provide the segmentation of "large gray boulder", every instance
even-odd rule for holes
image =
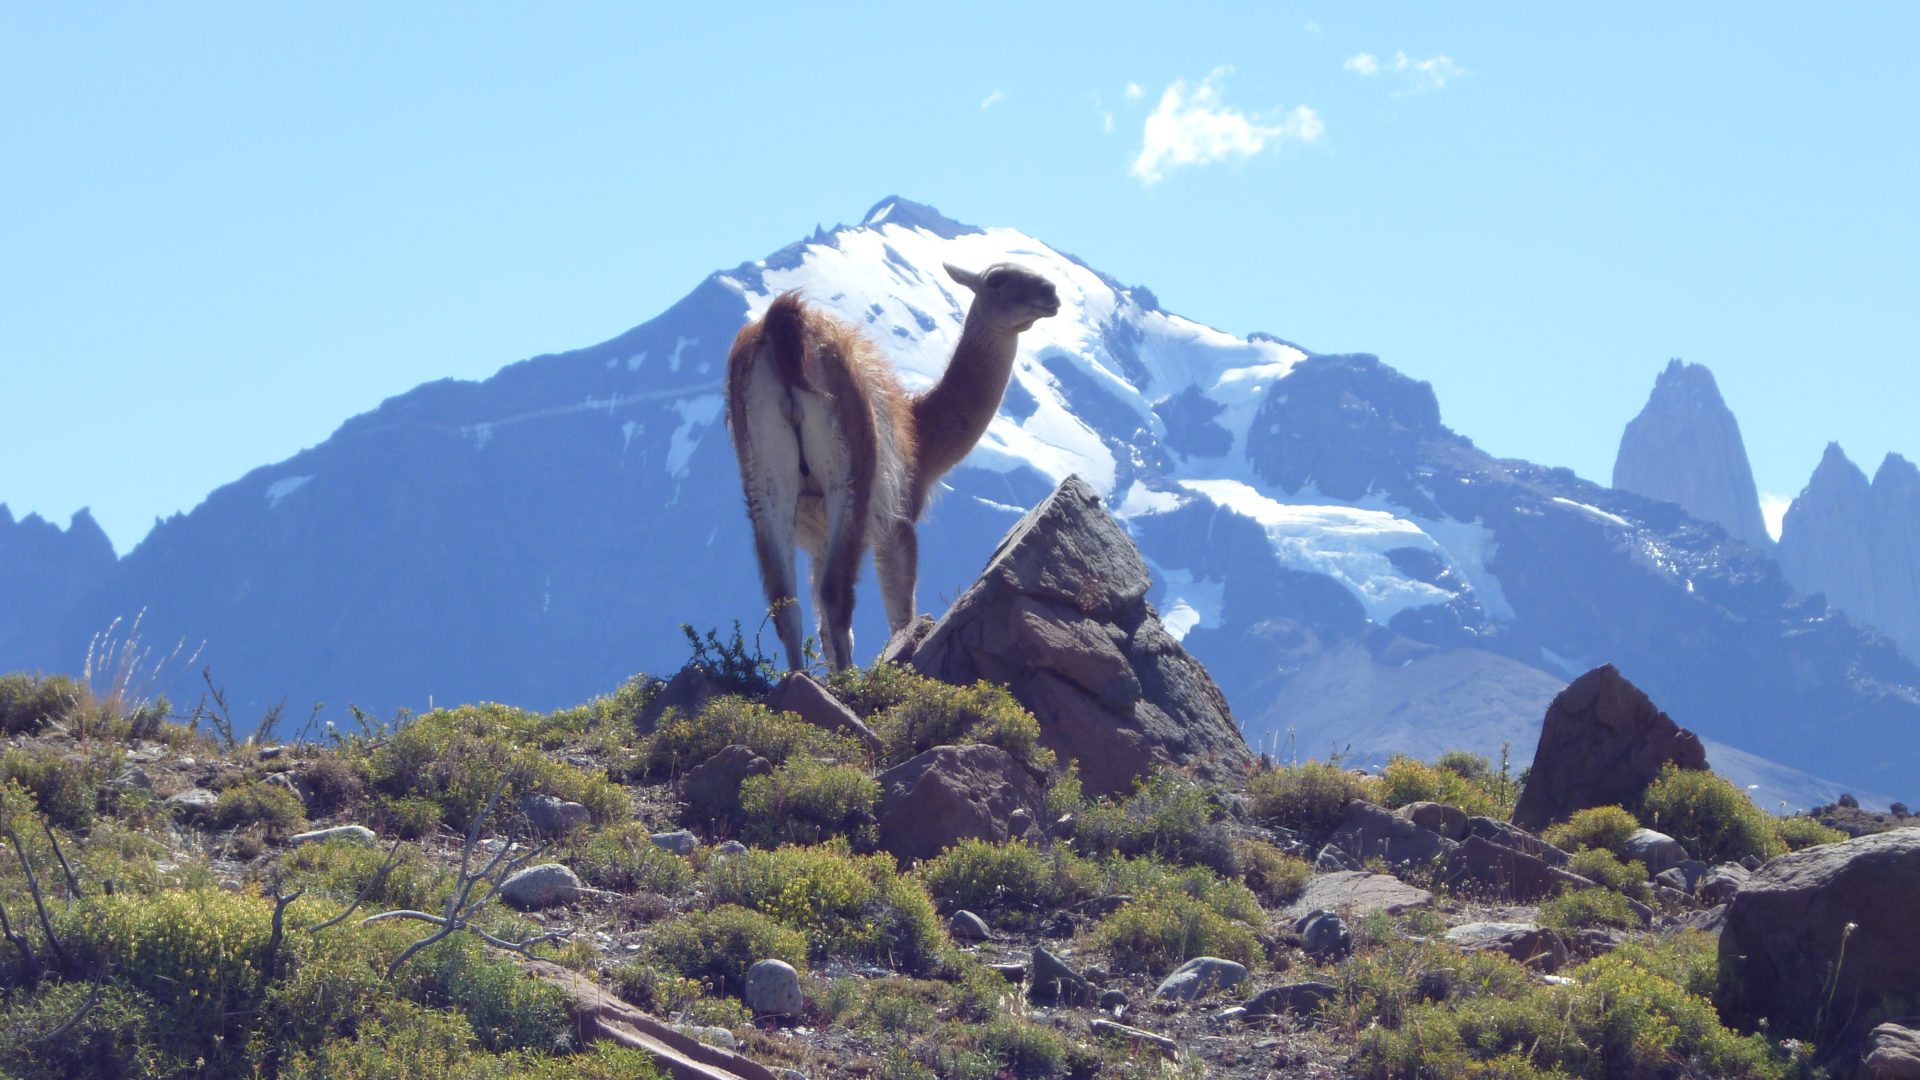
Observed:
[[[1434,898],[1429,891],[1405,883],[1390,875],[1346,870],[1314,875],[1301,895],[1288,907],[1286,915],[1299,917],[1316,910],[1336,911],[1357,918],[1376,911],[1396,915],[1408,910],[1430,906]]]
[[[1041,723],[1041,741],[1067,761],[1078,761],[1084,788],[1093,795],[1125,793],[1136,779],[1157,766],[1185,767],[1206,780],[1225,781],[1242,774],[1254,761],[1220,690],[1202,667],[1168,634],[1145,597],[1152,581],[1136,548],[1085,481],[1071,475],[1003,538],[982,575],[961,596],[915,650],[912,662],[922,673],[961,686],[982,678],[1005,685]]]
[[[1707,769],[1704,748],[1695,734],[1680,728],[1643,693],[1609,664],[1584,673],[1565,688],[1549,705],[1530,770],[1512,817],[1513,823],[1536,832],[1587,807],[1632,804],[1669,761],[1685,769]]]
[[[1338,846],[1340,850],[1362,861],[1378,857],[1393,866],[1424,866],[1450,852],[1456,844],[1437,832],[1365,800],[1352,800],[1347,804],[1342,820],[1327,837],[1327,842]],[[1465,818],[1463,814],[1460,823],[1464,831]]]
[[[1018,838],[1011,825],[1017,810],[1043,811],[1046,802],[1041,782],[1030,769],[1000,747],[978,744],[934,747],[878,775],[881,796],[875,811],[881,847],[903,860],[930,859],[961,839],[976,838],[997,842]]]
[[[1780,856],[1766,864],[1732,894],[1719,944],[1720,979],[1716,998],[1725,1020],[1752,1029],[1764,1017],[1775,1035],[1807,1038],[1823,1048],[1844,1045],[1863,1036],[1867,1027],[1887,1017],[1875,1015],[1881,1000],[1920,997],[1920,914],[1916,914],[1916,897],[1920,897],[1920,829],[1899,829]]]

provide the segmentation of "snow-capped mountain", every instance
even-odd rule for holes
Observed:
[[[1320,356],[1265,333],[1240,338],[1161,310],[1148,289],[1125,286],[1019,230],[963,226],[908,200],[885,199],[864,218],[708,278],[665,313],[602,345],[513,364],[486,381],[429,383],[348,421],[323,444],[222,487],[191,513],[164,522],[88,596],[0,661],[0,667],[74,668],[90,633],[143,607],[152,640],[189,639],[244,711],[284,699],[295,716],[314,700],[375,710],[487,698],[551,708],[606,690],[634,671],[673,671],[689,652],[678,626],[756,628],[764,610],[721,403],[725,356],[736,330],[788,288],[869,329],[915,389],[936,379],[958,335],[968,296],[940,268],[1018,261],[1055,281],[1063,310],[1026,333],[1002,410],[975,452],[949,476],[922,527],[921,607],[938,612],[975,576],[1007,527],[1065,476],[1076,473],[1101,490],[1149,559],[1165,621],[1216,676],[1254,745],[1314,756],[1343,745],[1359,757],[1461,746],[1528,758],[1547,699],[1574,673],[1611,660],[1680,722],[1720,741],[1867,789],[1901,785],[1920,762],[1920,674],[1884,641],[1788,590],[1773,562],[1669,505],[1584,483],[1567,471],[1492,459],[1443,426],[1434,390],[1367,356]],[[885,638],[870,570],[857,596],[856,653],[869,656]],[[1837,795],[1840,787],[1794,773],[1760,792],[1804,803]]]

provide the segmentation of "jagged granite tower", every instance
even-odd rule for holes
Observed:
[[[1771,544],[1761,512],[1756,487],[1737,421],[1720,396],[1714,377],[1705,366],[1673,359],[1658,377],[1646,406],[1625,428],[1613,471],[1613,487],[1677,504],[1694,517],[1718,524],[1731,536],[1763,551]]]
[[[1789,581],[1800,591],[1825,593],[1832,604],[1893,638],[1909,657],[1920,655],[1920,469],[1896,453],[1887,455],[1871,482],[1847,456],[1837,442],[1829,444],[1818,467],[1785,516],[1777,557]]]

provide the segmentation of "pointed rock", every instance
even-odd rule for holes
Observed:
[[[1067,761],[1077,761],[1089,794],[1119,794],[1154,766],[1182,766],[1209,780],[1224,780],[1242,773],[1254,760],[1211,676],[1168,634],[1145,597],[1152,581],[1136,548],[1087,483],[1071,476],[1004,537],[980,578],[963,594],[918,647],[912,662],[921,672],[961,686],[982,678],[1005,684],[1041,724],[1041,741]]]
[[[1747,453],[1735,418],[1723,401],[1711,372],[1704,365],[1686,364],[1675,358],[1659,376],[1645,408],[1625,427],[1613,471],[1613,487],[1680,505],[1693,517],[1718,524],[1730,535],[1762,551],[1770,546]]]
[[[1687,769],[1707,769],[1704,747],[1692,732],[1680,728],[1643,693],[1609,664],[1585,673],[1563,690],[1548,707],[1532,764],[1511,820],[1519,827],[1538,831],[1587,807],[1631,804],[1669,761]]]
[[[1888,454],[1870,482],[1836,444],[1829,444],[1823,460],[1784,518],[1778,559],[1789,581],[1801,592],[1825,594],[1831,604],[1891,637],[1909,657],[1920,656],[1920,470],[1898,454]]]

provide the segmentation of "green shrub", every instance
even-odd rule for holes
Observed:
[[[866,760],[866,750],[857,740],[819,728],[790,713],[776,713],[759,703],[731,695],[713,699],[692,718],[670,709],[654,732],[641,741],[639,750],[642,769],[654,773],[680,773],[703,762],[728,745],[744,745],[777,766],[798,754],[851,762]]]
[[[1585,849],[1601,849],[1624,856],[1628,839],[1643,827],[1633,814],[1619,806],[1601,806],[1576,811],[1567,821],[1547,827],[1542,837],[1550,843],[1567,851]]]
[[[36,734],[52,723],[65,720],[69,713],[91,697],[84,685],[69,677],[61,675],[34,676],[16,673],[0,676],[0,735]]]
[[[388,797],[382,795],[375,802],[375,819],[384,831],[406,840],[416,840],[433,834],[442,821],[443,813],[440,803],[428,798],[416,796]]]
[[[30,793],[37,808],[52,824],[73,830],[84,830],[92,824],[99,806],[101,786],[118,773],[122,756],[117,750],[109,751],[95,746],[83,751],[62,751],[53,745],[30,743],[24,746],[0,752],[0,788],[12,782]]]
[[[1092,896],[1100,878],[1097,865],[1059,844],[1043,850],[1018,840],[998,844],[979,839],[964,839],[914,870],[932,897],[951,906],[981,913],[1000,913],[1017,921],[1036,919],[1060,907],[1070,906]]]
[[[587,883],[595,887],[625,894],[651,894],[668,897],[677,897],[687,892],[693,883],[694,872],[686,859],[662,848],[651,840],[652,830],[638,822],[629,822],[588,836],[576,841],[566,861]]]
[[[315,1052],[294,1054],[280,1076],[296,1080],[405,1080],[415,1077],[462,1077],[471,1076],[479,1043],[471,1023],[460,1013],[429,1009],[404,1000],[390,1000],[382,1004],[376,1015],[362,1020],[354,1037],[328,1040]]]
[[[1238,876],[1239,870],[1222,811],[1210,800],[1206,789],[1166,774],[1158,774],[1137,782],[1134,791],[1121,801],[1102,799],[1081,812],[1075,835],[1076,844],[1085,854],[1096,855],[1154,856],[1170,862],[1205,866],[1223,874]]]
[[[204,1057],[215,1072],[238,1068],[246,1041],[244,1024],[255,1015],[261,1001],[263,952],[269,936],[270,906],[256,898],[215,890],[166,890],[149,895],[92,896],[55,910],[56,932],[83,970],[113,970],[115,983],[142,994],[154,1004],[148,1012],[162,1052],[182,1062]]]
[[[1652,900],[1652,891],[1644,864],[1637,860],[1623,862],[1610,851],[1602,848],[1586,848],[1575,853],[1570,860],[1567,869],[1600,885],[1645,903]]]
[[[587,705],[594,715],[594,722],[615,728],[630,735],[635,728],[640,714],[665,685],[664,681],[642,673],[632,677],[613,693],[595,699]]]
[[[712,904],[736,904],[760,912],[806,935],[812,956],[868,959],[887,963],[906,973],[921,974],[931,970],[950,948],[930,899],[916,879],[898,873],[890,856],[854,856],[841,840],[813,847],[784,847],[773,850],[752,850],[717,863],[708,870],[709,899]]]
[[[732,904],[724,904],[707,911],[689,913],[654,926],[650,932],[649,949],[658,960],[685,977],[706,982],[717,991],[736,996],[744,992],[747,969],[762,959],[780,959],[805,972],[809,943],[804,935],[763,914]]]
[[[1568,934],[1583,928],[1600,927],[1628,928],[1642,926],[1642,919],[1634,910],[1625,895],[1607,888],[1584,888],[1571,891],[1543,902],[1539,905],[1538,920],[1540,925]]]
[[[885,763],[896,764],[935,746],[972,743],[994,744],[1031,767],[1045,769],[1053,765],[1054,754],[1039,745],[1039,723],[1005,688],[983,681],[964,687],[945,683],[898,664],[878,664],[864,672],[851,668],[835,675],[830,684],[838,697],[864,719],[883,743]]]
[[[606,778],[550,759],[540,751],[540,741],[555,730],[550,718],[495,703],[434,711],[417,718],[372,752],[367,768],[374,790],[391,800],[423,799],[437,806],[442,823],[463,833],[505,776],[511,778],[495,809],[496,820],[511,822],[521,817],[520,802],[528,794],[541,793],[584,804],[597,824],[628,819],[629,805],[625,791]]]
[[[157,1075],[162,1068],[149,1011],[153,1004],[139,993],[112,984],[101,989],[99,1000],[79,1022],[52,1039],[79,1011],[92,992],[85,981],[47,985],[33,995],[19,994],[0,1013],[0,1073],[21,1080],[64,1080],[71,1077],[108,1077]]]
[[[1378,785],[1331,762],[1308,761],[1301,764],[1262,770],[1251,776],[1250,787],[1253,813],[1260,821],[1308,834],[1317,834],[1332,828],[1342,817],[1347,803],[1354,799],[1371,800]]]
[[[1382,772],[1378,796],[1382,805],[1393,810],[1413,802],[1430,801],[1457,807],[1472,815],[1504,818],[1511,810],[1510,801],[1506,805],[1493,788],[1493,781],[1484,759],[1465,755],[1477,763],[1477,767],[1460,764],[1463,752],[1455,751],[1451,759],[1461,768],[1444,768],[1425,764],[1407,756],[1397,755],[1390,759]],[[1459,769],[1487,779],[1475,781]]]
[[[1776,833],[1774,819],[1752,803],[1746,793],[1725,779],[1705,770],[1683,770],[1669,763],[1645,792],[1639,814],[1642,822],[1677,839],[1696,858],[1711,864],[1738,861],[1750,854],[1763,860],[1785,852],[1786,846]]]
[[[1251,926],[1226,917],[1205,902],[1179,892],[1158,891],[1128,903],[1098,922],[1090,932],[1093,943],[1109,955],[1114,969],[1160,976],[1195,956],[1216,956],[1254,967],[1262,953]]]
[[[1359,1050],[1353,1064],[1356,1075],[1373,1078],[1415,1076],[1440,1078],[1514,1076],[1780,1078],[1796,1071],[1792,1061],[1757,1036],[1741,1036],[1725,1028],[1699,990],[1702,969],[1713,966],[1716,946],[1711,938],[1691,932],[1649,946],[1629,945],[1572,970],[1572,986],[1541,987],[1521,971],[1521,978],[1485,983],[1468,976],[1453,978],[1444,1001],[1402,997],[1399,1008],[1382,1011],[1377,1023],[1368,1023],[1367,1008],[1356,1008],[1346,1022],[1358,1034]]]
[[[1100,894],[1139,897],[1159,893],[1177,894],[1203,902],[1224,917],[1252,924],[1260,922],[1264,917],[1258,900],[1250,889],[1239,881],[1223,879],[1205,867],[1178,867],[1150,857],[1109,859],[1098,864],[1101,875]]]
[[[570,1031],[564,993],[553,985],[527,976],[509,959],[491,952],[473,935],[459,933],[418,954],[400,974],[414,981],[411,996],[428,1005],[444,1004],[460,1011],[469,1020],[483,1047],[494,1052],[518,1049],[549,1051]]]
[[[307,760],[300,775],[303,790],[308,793],[312,809],[322,815],[349,811],[368,797],[366,779],[350,754],[329,751]]]
[[[223,829],[245,829],[260,825],[273,835],[294,832],[304,827],[307,822],[304,806],[294,792],[281,786],[255,781],[229,788],[221,793],[212,809],[211,820],[216,827]]]
[[[1814,846],[1842,842],[1849,839],[1848,834],[1825,825],[1814,818],[1796,815],[1774,819],[1774,831],[1781,844],[1789,851],[1797,851]]]
[[[773,846],[785,843],[817,843],[830,837],[849,835],[872,821],[871,813],[880,796],[880,785],[861,768],[805,756],[792,758],[769,774],[746,778],[739,789],[744,822],[743,839],[754,844]],[[870,834],[861,841],[870,847],[876,839]]]
[[[452,881],[452,873],[412,845],[401,846],[388,866],[389,849],[338,839],[292,847],[281,855],[279,864],[288,890],[305,889],[314,900],[330,899],[343,906],[366,893],[365,903],[373,909],[392,908],[419,910],[437,909]]]
[[[1536,980],[1534,974],[1497,951],[1463,953],[1434,940],[1416,940],[1395,934],[1375,935],[1381,947],[1359,951],[1332,974],[1340,994],[1322,1009],[1351,1030],[1362,1030],[1376,1023],[1391,1028],[1402,1025],[1409,1009],[1423,1001],[1453,999],[1482,994],[1504,996],[1528,993]]]
[[[1275,907],[1282,907],[1297,899],[1305,889],[1314,872],[1311,864],[1302,859],[1288,855],[1273,845],[1255,839],[1239,839],[1234,842],[1235,857],[1242,869],[1242,880],[1263,903]]]

